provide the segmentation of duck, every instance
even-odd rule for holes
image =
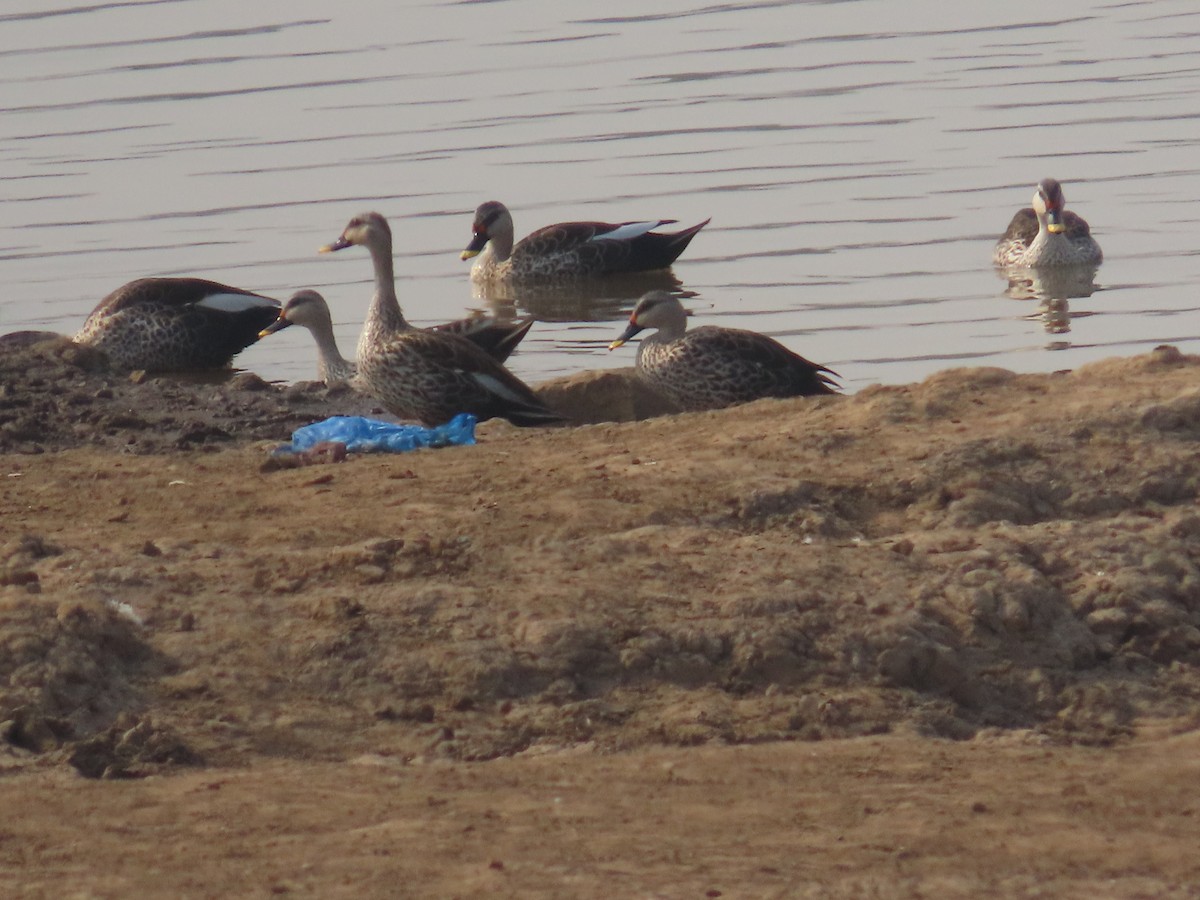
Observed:
[[[1019,210],[1013,217],[1006,231],[994,247],[993,264],[1002,267],[1023,267],[1089,265],[1099,265],[1103,258],[1101,248],[1091,235],[1089,225],[1083,218],[1065,209],[1065,198],[1059,181],[1047,177],[1038,184],[1032,199],[1032,206]]]
[[[378,314],[369,318],[358,340],[357,355],[362,358],[365,348],[378,345],[383,337],[415,329],[405,318],[396,295],[392,249],[392,233],[386,218],[377,212],[366,212],[352,218],[336,241],[319,248],[321,253],[335,252],[354,246],[366,246],[372,258],[375,286],[372,308]],[[505,362],[534,324],[531,318],[506,323],[490,315],[477,314],[468,317],[433,326],[429,330],[455,334],[477,345],[500,363]]]
[[[398,418],[416,421],[431,427],[444,424],[460,413],[470,413],[480,421],[502,417],[515,425],[525,427],[562,424],[562,416],[546,407],[527,385],[471,341],[453,333],[421,330],[413,330],[386,337],[359,357],[357,385]]]
[[[192,277],[147,277],[128,282],[107,295],[91,312],[73,341],[103,352],[114,369],[162,372],[190,371],[226,368],[237,354],[257,340],[260,332],[279,316],[280,302],[262,295],[209,280]]]
[[[337,344],[328,303],[322,295],[315,290],[305,289],[294,293],[283,305],[276,320],[259,333],[261,339],[293,325],[301,325],[312,334],[318,350],[318,379],[328,386],[354,383],[357,372],[356,363],[343,357]],[[477,318],[468,318],[430,328],[459,334],[474,326]],[[503,336],[521,338],[533,322],[529,319],[519,331],[497,328],[484,332],[494,337]],[[497,345],[498,349],[511,351],[511,347]]]
[[[562,417],[545,406],[531,389],[478,344],[454,329],[415,329],[404,320],[395,295],[390,246],[390,232],[383,217],[372,212],[353,218],[339,239],[321,250],[328,252],[359,244],[367,246],[375,262],[376,288],[358,345],[356,387],[379,401],[393,416],[431,426],[443,425],[459,413],[469,413],[481,421],[500,417],[522,427],[562,424]]]
[[[471,269],[471,279],[475,282],[515,280],[543,281],[584,279],[614,274],[666,269],[679,257],[695,236],[711,219],[677,232],[659,233],[654,230],[677,221],[671,219],[613,224],[600,222],[569,222],[547,226],[535,231],[514,245],[514,226],[510,210],[500,201],[487,201],[475,210],[471,241],[461,254],[462,260],[475,259]]]
[[[651,291],[641,297],[633,310],[626,330],[608,346],[610,351],[618,348],[647,327],[657,331],[640,342],[635,360],[638,373],[681,409],[687,411],[712,410],[767,397],[780,398],[838,393],[837,372],[803,358],[770,337],[752,331],[707,325],[687,331],[687,312],[677,297],[665,291]]]
[[[322,295],[314,290],[304,289],[293,294],[282,306],[276,319],[259,333],[259,339],[294,325],[300,325],[311,333],[316,343],[318,352],[318,378],[328,386],[352,383],[357,373],[357,367],[354,361],[345,359],[340,353],[333,330],[332,317],[327,303]]]

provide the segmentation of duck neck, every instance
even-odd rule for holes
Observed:
[[[342,356],[336,342],[331,322],[313,330],[314,338],[317,346],[319,361],[319,373],[322,380],[328,382],[331,376],[337,372],[346,369],[349,364]]]
[[[645,336],[640,340],[635,357],[635,365],[639,368],[654,365],[657,361],[669,356],[671,352],[670,345],[682,337],[686,327],[686,321],[678,323],[673,320],[666,323],[659,324],[653,332]]]
[[[505,212],[498,222],[494,223],[494,230],[489,233],[489,239],[477,258],[472,268],[472,279],[478,281],[486,280],[498,274],[510,260],[514,245],[514,232],[511,219]]]
[[[657,324],[657,331],[647,339],[662,343],[667,343],[677,341],[685,334],[687,326],[687,312],[680,306]]]
[[[390,243],[369,246],[373,262],[375,287],[371,305],[358,345],[358,355],[360,359],[392,335],[409,330],[410,326],[405,320],[396,294],[391,246]]]
[[[1064,233],[1054,234],[1048,230],[1044,216],[1039,214],[1039,229],[1038,233],[1027,249],[1024,255],[1031,265],[1059,264],[1071,261],[1072,257],[1072,248],[1068,238]]]
[[[485,254],[490,252],[493,263],[501,263],[509,259],[512,253],[514,242],[514,234],[511,228],[505,228],[492,235],[484,251]]]
[[[497,259],[495,252],[495,239],[491,239],[476,258],[471,269],[471,279],[476,282],[487,281],[495,275],[501,261]]]

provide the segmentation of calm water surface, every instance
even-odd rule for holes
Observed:
[[[615,288],[592,296],[479,296],[459,258],[477,203],[498,198],[511,206],[519,233],[570,218],[713,220],[674,268],[699,322],[758,329],[842,373],[846,387],[908,382],[952,365],[998,365],[1021,371],[1056,370],[1169,342],[1200,353],[1200,8],[1192,1],[963,4],[951,12],[934,0],[692,4],[667,0],[438,2],[161,0],[88,4],[9,0],[0,5],[0,332],[34,327],[72,333],[107,291],[140,275],[196,274],[284,298],[300,287],[316,287],[330,299],[342,348],[351,353],[372,289],[366,251],[316,255],[356,212],[376,208],[393,224],[400,299],[411,321],[424,325],[507,302],[541,320],[509,365],[526,380],[632,362],[633,350],[605,352],[637,294]],[[1107,255],[1094,286],[1063,304],[1039,303],[1040,285],[1010,286],[989,265],[991,245],[1040,178],[1061,179],[1070,206],[1087,218]],[[237,363],[274,380],[312,378],[316,355],[306,333],[294,328],[243,352]]]

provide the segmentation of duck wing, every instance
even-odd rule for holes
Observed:
[[[443,332],[415,330],[396,335],[359,363],[359,370],[368,387],[396,416],[416,418],[430,425],[441,424],[461,412],[471,413],[481,420],[500,417],[522,426],[557,424],[562,418],[548,409],[524,383],[477,346],[463,337]]]
[[[632,239],[629,243],[624,272],[647,271],[667,268],[682,254],[696,234],[712,220],[707,219],[700,223],[680,231],[668,233],[649,232]]]
[[[200,278],[162,278],[148,277],[132,281],[114,290],[101,301],[92,313],[109,315],[122,311],[140,307],[153,307],[164,309],[198,307],[206,311],[230,314],[252,311],[264,320],[262,327],[269,325],[278,315],[280,304],[276,300],[248,291]]]
[[[787,397],[838,393],[837,373],[826,367],[812,362],[764,334],[744,330],[705,326],[688,332],[681,340],[683,347],[689,347],[703,359],[708,378],[715,384],[725,384],[743,400],[765,397]]]
[[[521,254],[540,257],[550,257],[573,251],[591,242],[603,239],[611,241],[629,240],[664,224],[668,224],[673,220],[660,220],[654,222],[632,223],[611,223],[588,221],[560,223],[543,227],[533,232],[518,242],[513,249],[514,258]]]
[[[548,226],[530,234],[513,248],[512,257],[514,268],[532,267],[537,260],[547,261],[556,258],[571,258],[571,269],[579,274],[596,275],[611,273],[644,271],[666,268],[680,255],[694,236],[709,220],[679,232],[659,233],[654,230],[675,220],[661,220],[619,223],[589,222],[572,222]]]
[[[91,313],[75,340],[101,349],[118,368],[168,371],[219,368],[228,364],[234,355],[257,340],[260,332],[276,320],[281,306],[276,300],[218,283],[197,278],[144,278],[128,283],[109,294]]]
[[[503,322],[493,316],[487,315],[476,315],[433,326],[427,330],[457,335],[466,339],[477,346],[499,363],[503,363],[511,354],[533,326],[533,318],[509,322]]]
[[[1078,215],[1068,210],[1063,212],[1063,217],[1064,231],[1068,237],[1073,240],[1090,237],[1090,227],[1086,221]]]
[[[1039,230],[1039,225],[1036,213],[1030,206],[1018,211],[1011,220],[1008,227],[999,240],[999,244],[1018,242],[1027,246],[1036,238]]]

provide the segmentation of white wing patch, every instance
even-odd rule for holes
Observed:
[[[652,222],[646,222],[626,223],[611,231],[593,236],[590,240],[596,241],[605,240],[632,240],[653,230],[665,224],[669,224],[672,220],[659,220]]]
[[[469,372],[472,378],[489,392],[520,404],[527,404],[528,401],[493,376],[480,372]]]
[[[199,301],[195,305],[229,313],[237,313],[256,308],[279,308],[279,303],[268,298],[232,293],[216,293],[208,295]]]

